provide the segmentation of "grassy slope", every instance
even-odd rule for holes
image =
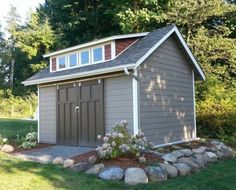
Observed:
[[[162,183],[151,183],[147,185],[128,186],[121,182],[108,182],[100,180],[92,176],[87,176],[89,175],[74,172],[68,169],[64,169],[59,166],[50,165],[46,165],[24,161],[22,161],[2,153],[0,153],[0,189],[22,190],[33,189],[31,190],[40,189],[44,190],[61,189],[77,189],[81,190],[86,189],[90,190],[94,189],[99,190],[110,189],[128,189],[133,190],[137,189],[154,190],[174,190],[172,189],[181,190],[222,190],[222,189],[226,190],[235,189],[236,185],[236,159],[228,160],[221,163],[217,163],[213,164],[206,169],[190,176],[172,179]]]
[[[37,131],[37,122],[35,121],[22,120],[12,119],[0,119],[0,134],[4,137],[6,137],[10,139],[16,139],[16,135],[18,134],[21,136],[25,136],[28,132]]]

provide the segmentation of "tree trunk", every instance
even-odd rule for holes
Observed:
[[[14,77],[14,71],[15,61],[16,60],[12,59],[11,64],[10,78],[10,87],[13,87]]]

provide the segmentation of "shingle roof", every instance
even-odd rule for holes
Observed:
[[[107,62],[95,64],[66,70],[54,72],[50,72],[49,68],[47,68],[39,72],[26,80],[25,82],[41,79],[56,77],[58,77],[72,74],[77,73],[83,73],[94,70],[118,66],[130,64],[134,64],[141,58],[160,40],[176,25],[168,25],[170,26],[163,27],[151,32],[147,35],[136,42],[130,47],[116,58],[113,60]]]

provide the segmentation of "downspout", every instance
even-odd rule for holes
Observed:
[[[134,71],[134,73],[129,72],[127,67],[123,69],[125,70],[124,71],[125,75],[126,75],[132,78],[132,87],[133,103],[133,134],[136,135],[138,134],[139,130],[140,117],[139,116],[139,86],[138,88],[139,84],[139,80],[137,76],[137,70]]]

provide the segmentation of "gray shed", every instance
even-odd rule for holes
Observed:
[[[38,134],[40,143],[46,143],[81,146],[97,146],[97,134],[103,135],[111,130],[114,125],[122,120],[127,120],[130,133],[137,134],[140,129],[144,132],[148,140],[159,146],[183,142],[196,139],[196,129],[195,96],[194,84],[195,80],[205,80],[204,73],[195,59],[176,26],[170,25],[151,32],[112,36],[54,52],[48,54],[43,57],[50,59],[49,67],[41,71],[22,83],[26,85],[38,85],[38,99],[39,105]]]

